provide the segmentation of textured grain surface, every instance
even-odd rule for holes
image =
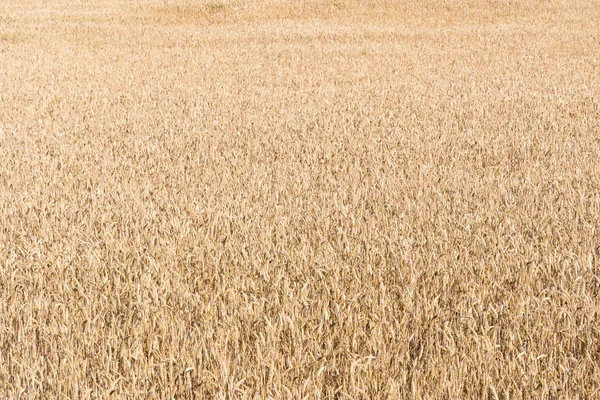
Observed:
[[[0,6],[0,396],[16,398],[594,398],[600,389],[600,254],[595,253],[600,225],[600,6],[597,1],[425,1],[415,5],[408,1],[228,1],[1,1]]]

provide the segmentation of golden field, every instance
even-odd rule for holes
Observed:
[[[600,1],[516,0],[309,0],[290,2],[279,0],[103,0],[0,0],[0,398],[405,399],[583,399],[600,397],[600,201]]]

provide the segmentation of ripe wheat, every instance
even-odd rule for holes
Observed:
[[[595,398],[600,391],[600,262],[595,251],[600,220],[600,6],[598,1],[516,1],[256,0],[10,1],[0,3],[0,397],[13,398]]]

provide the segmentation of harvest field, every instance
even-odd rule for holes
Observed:
[[[0,0],[0,398],[23,398],[386,399],[596,399],[600,392],[600,204],[600,2],[596,0],[301,0],[102,0]]]

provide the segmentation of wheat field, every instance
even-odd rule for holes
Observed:
[[[596,0],[301,0],[101,0],[0,0],[0,397],[15,399],[195,398],[224,399],[584,399],[600,397],[600,214],[600,3]]]

